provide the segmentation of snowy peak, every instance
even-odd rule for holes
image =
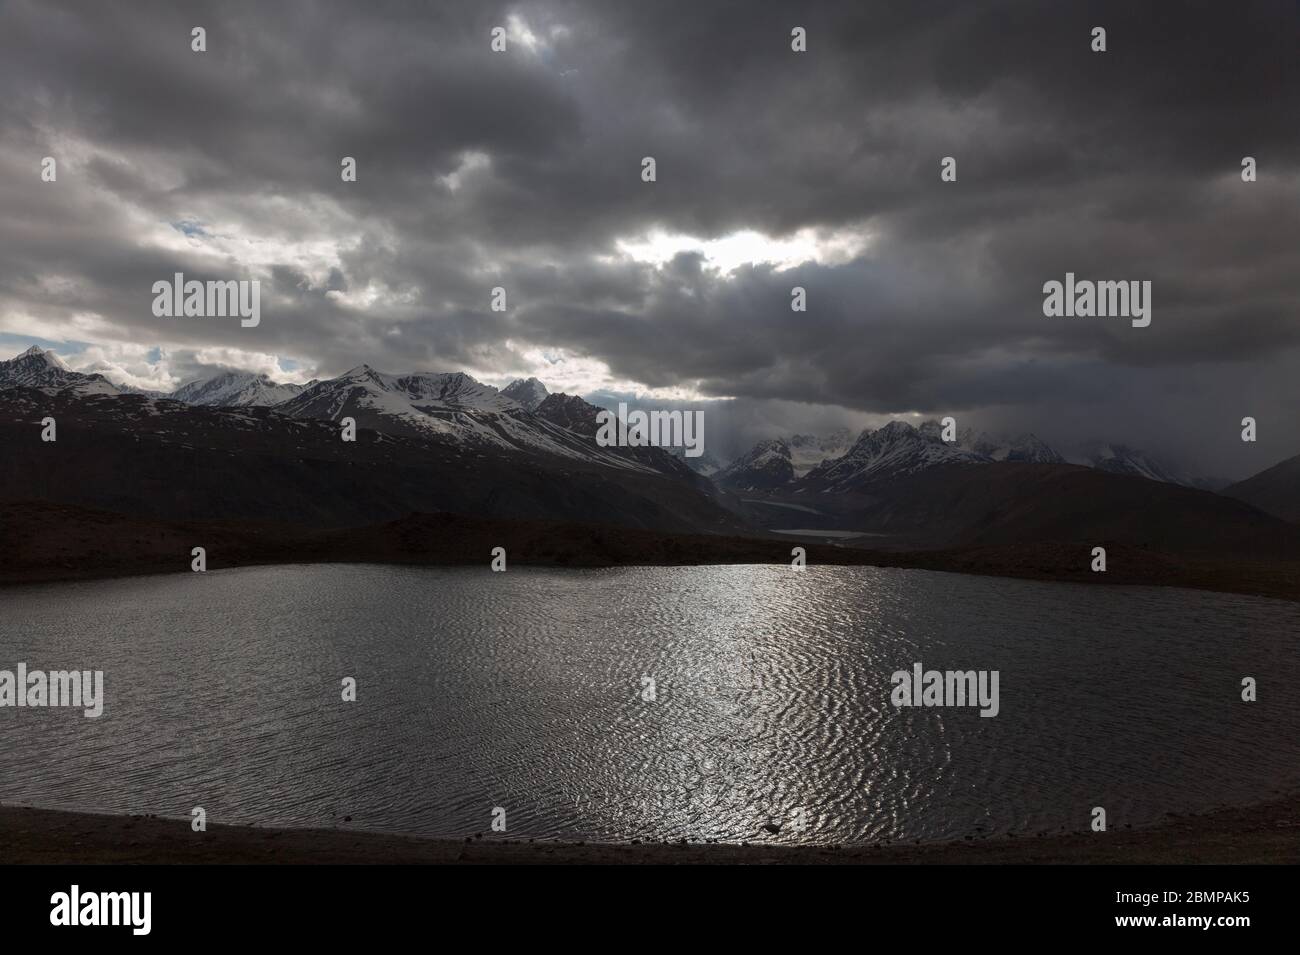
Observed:
[[[227,371],[205,379],[201,379],[184,384],[171,395],[173,399],[196,405],[236,407],[259,406],[275,406],[299,394],[305,386],[288,383],[276,383],[268,375],[242,371]]]
[[[1097,443],[1085,449],[1084,454],[1088,466],[1111,473],[1142,477],[1162,482],[1179,484],[1184,482],[1170,470],[1145,452],[1121,444]]]
[[[502,412],[517,410],[518,405],[500,394],[496,388],[479,382],[464,372],[393,375],[379,372],[367,364],[361,364],[332,379],[315,382],[299,391],[301,395],[310,392],[317,400],[356,388],[372,396],[373,402],[394,409],[407,404],[418,411],[451,411],[472,410]]]
[[[968,445],[963,445],[976,452],[985,454],[997,461],[1017,461],[1031,463],[1063,464],[1065,459],[1056,451],[1032,433],[1025,433],[1008,437],[992,437],[982,434]]]
[[[840,428],[821,436],[809,434],[795,434],[785,439],[791,451],[791,461],[795,477],[800,478],[827,459],[843,455],[854,444],[855,434],[847,428]]]
[[[469,375],[462,372],[433,374],[413,374],[396,377],[379,376],[388,390],[402,393],[416,405],[431,404],[448,408],[501,412],[516,410],[518,404],[500,393],[496,388],[479,382]]]
[[[34,346],[9,361],[0,361],[0,389],[27,387],[42,389],[51,392],[69,387],[79,394],[95,394],[118,395],[123,391],[99,374],[85,374],[69,370],[54,353]]]
[[[958,429],[954,446],[973,452],[994,461],[1007,461],[1033,463],[1064,463],[1064,458],[1034,434],[1027,433],[1011,436],[978,431],[969,427]],[[942,426],[939,421],[929,420],[922,423],[917,429],[924,435],[941,440]]]
[[[775,477],[785,469],[764,456],[774,454],[788,459],[793,472],[792,489],[847,490],[938,464],[1008,462],[1043,464],[1077,463],[1108,472],[1210,490],[1219,490],[1228,483],[1182,473],[1144,452],[1121,444],[1093,442],[1067,458],[1031,432],[1011,435],[981,431],[970,427],[959,428],[952,443],[942,441],[943,427],[939,421],[927,420],[915,427],[903,421],[893,421],[878,430],[866,430],[854,441],[846,428],[820,437],[801,433],[782,439],[786,451],[778,451],[774,441],[761,442],[714,477],[718,482],[736,488],[780,487]]]
[[[535,411],[549,395],[548,390],[543,383],[533,376],[527,379],[517,379],[502,389],[501,394],[513,400],[528,411]]]
[[[848,429],[838,429],[820,436],[812,434],[796,434],[758,442],[754,447],[712,476],[716,483],[735,490],[773,490],[800,479],[824,461],[841,456],[853,445],[855,435]]]
[[[759,442],[748,452],[718,473],[714,479],[719,485],[735,490],[773,490],[791,483],[795,478],[790,445],[785,439],[778,438]]]
[[[902,421],[892,421],[880,429],[864,431],[850,449],[841,457],[826,460],[811,471],[800,483],[803,487],[826,491],[852,491],[877,482],[914,473],[937,465],[987,463],[990,458],[972,451],[943,443],[937,436],[924,433]]]
[[[1220,479],[1187,472],[1174,467],[1147,452],[1120,444],[1097,442],[1084,447],[1079,460],[1091,467],[1112,473],[1123,474],[1215,492],[1223,490],[1230,482]]]
[[[348,380],[371,379],[378,375],[368,364],[363,363],[356,366],[333,379],[335,381]]]
[[[578,396],[573,396],[561,393],[548,394],[535,410],[535,414],[542,419],[579,434],[589,436],[594,440],[599,428],[597,417],[601,409]]]
[[[579,396],[553,392],[547,396],[531,415],[521,410],[516,415],[538,427],[545,426],[577,439],[584,458],[621,467],[661,473],[693,483],[699,480],[699,472],[691,466],[694,462],[680,454],[680,450],[649,446],[635,447],[602,447],[596,442],[601,426],[597,419],[600,412],[609,410],[591,404]]]
[[[533,414],[496,390],[465,373],[388,375],[361,365],[338,378],[320,382],[275,408],[289,417],[335,420],[351,416],[361,428],[391,434],[430,439],[472,450],[477,447],[562,457],[570,460],[647,473],[667,473],[690,476],[692,472],[659,448],[602,448],[596,442],[598,408],[575,396],[549,395]]]
[[[42,365],[61,370],[68,371],[66,367],[52,350],[46,351],[37,346],[32,346],[16,358],[15,361],[24,361],[34,367]]]

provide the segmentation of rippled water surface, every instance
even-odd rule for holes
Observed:
[[[1091,806],[1106,806],[1112,828],[1300,789],[1300,616],[1294,603],[1163,589],[1074,586],[875,568],[705,567],[543,571],[321,565],[265,568],[0,590],[0,668],[102,669],[108,686],[105,714],[93,721],[73,711],[0,708],[0,802],[182,816],[201,804],[212,822],[358,827],[435,834],[487,832],[492,806],[505,807],[510,837],[855,841],[940,838],[1087,827]],[[891,673],[920,661],[928,668],[1000,670],[1000,714],[981,719],[975,709],[897,709],[890,705]],[[1259,703],[1240,702],[1240,680],[1259,679]],[[342,703],[340,680],[358,680],[359,702]],[[656,700],[643,701],[643,676],[655,680]],[[801,835],[788,824],[801,807],[808,823]],[[779,837],[761,833],[768,821],[786,822]]]

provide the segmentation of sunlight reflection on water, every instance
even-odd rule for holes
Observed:
[[[1255,598],[1161,589],[1073,586],[877,568],[702,567],[508,571],[323,565],[264,568],[10,589],[0,627],[0,666],[104,669],[109,701],[98,722],[62,710],[0,709],[0,802],[183,816],[203,804],[210,821],[312,826],[342,825],[430,834],[487,833],[492,806],[506,807],[510,838],[695,839],[839,842],[937,838],[1086,827],[1091,806],[1106,805],[1112,828],[1159,821],[1165,814],[1254,801],[1300,786],[1300,629],[1294,604]],[[1001,713],[982,720],[974,709],[895,709],[889,704],[890,674],[920,661],[928,668],[1000,670]],[[1243,674],[1262,678],[1260,703],[1242,704],[1237,693]],[[340,702],[340,679],[357,678],[359,702]],[[655,680],[656,700],[642,701],[643,676]],[[791,832],[790,820],[803,808],[807,831]],[[784,826],[776,837],[761,832],[769,821]]]

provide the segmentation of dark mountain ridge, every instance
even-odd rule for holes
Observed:
[[[1281,462],[1245,480],[1231,485],[1222,491],[1223,495],[1242,500],[1267,513],[1291,522],[1300,522],[1300,454]]]
[[[389,519],[417,511],[451,511],[498,518],[598,520],[668,531],[738,532],[748,525],[715,502],[711,486],[692,475],[691,484],[644,467],[612,467],[595,460],[549,454],[543,449],[510,449],[491,442],[471,443],[425,435],[391,434],[359,427],[356,442],[342,442],[338,423],[310,418],[294,418],[265,407],[209,408],[134,395],[104,396],[14,388],[0,393],[0,498],[49,500],[162,519],[277,519],[332,527]],[[57,442],[40,441],[40,421],[47,416],[57,419]]]

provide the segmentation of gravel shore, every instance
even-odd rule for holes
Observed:
[[[607,844],[518,841],[486,834],[461,840],[431,839],[338,829],[292,829],[213,825],[204,833],[192,832],[188,820],[64,812],[15,806],[0,806],[0,862],[23,864],[1122,864],[1300,864],[1300,795],[1243,809],[1221,810],[1206,815],[1175,817],[1151,828],[1092,833],[988,838],[924,845],[839,846],[785,846],[755,841],[745,845],[690,843]]]

